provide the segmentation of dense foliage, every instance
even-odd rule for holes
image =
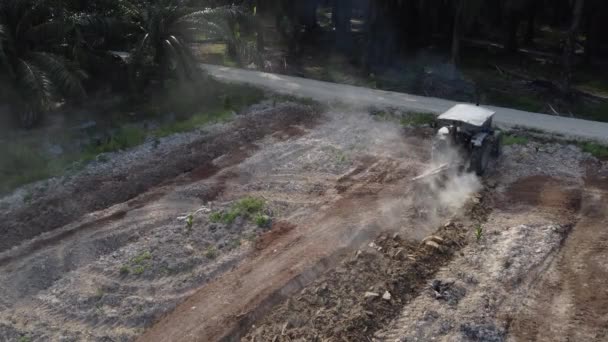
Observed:
[[[367,70],[390,67],[396,60],[430,47],[439,47],[453,66],[460,63],[472,41],[501,49],[505,55],[514,55],[523,48],[527,51],[533,51],[559,65],[560,82],[558,87],[565,95],[571,91],[572,71],[580,63],[592,64],[608,58],[608,36],[603,34],[608,27],[608,2],[601,0],[390,0],[383,1],[365,0],[243,0],[237,1],[217,0],[1,0],[0,5],[0,102],[10,102],[23,126],[30,127],[46,112],[58,103],[79,101],[93,91],[107,88],[136,97],[153,87],[164,88],[167,80],[186,82],[198,78],[191,47],[194,43],[222,41],[237,64],[263,66],[264,34],[272,30],[280,36],[288,52],[287,58],[300,55],[303,44],[322,37],[320,23],[328,20],[334,49],[354,60]],[[329,9],[331,18],[321,18]]]
[[[167,79],[194,80],[198,73],[188,45],[199,39],[216,39],[234,43],[235,39],[230,23],[239,18],[240,10],[234,6],[214,3],[214,8],[204,1],[170,0],[106,0],[102,1],[52,0],[3,0],[0,4],[0,88],[3,94],[3,101],[9,101],[24,127],[32,127],[43,113],[51,109],[55,103],[67,100],[73,101],[84,98],[88,90],[107,84],[119,88],[127,82],[134,94],[140,93],[153,81],[163,84]]]

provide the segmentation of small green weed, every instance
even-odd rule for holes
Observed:
[[[222,221],[223,216],[221,212],[217,211],[212,213],[211,213],[209,217],[209,220],[214,223],[218,223]]]
[[[231,240],[228,245],[229,250],[232,250],[237,248],[241,246],[241,240],[239,238],[235,238]]]
[[[32,341],[30,337],[28,336],[21,336],[18,340],[18,342],[30,342]]]
[[[222,218],[222,221],[227,224],[229,224],[233,223],[236,219],[238,217],[241,215],[241,211],[237,208],[232,208],[232,209],[225,213],[224,214]]]
[[[401,125],[406,126],[423,126],[432,124],[436,120],[436,116],[430,113],[414,112],[410,112],[404,117],[400,121]]]
[[[203,255],[209,259],[214,259],[218,256],[218,252],[216,248],[213,246],[209,246],[205,251]]]
[[[503,138],[503,146],[520,145],[525,145],[529,142],[528,138],[515,135],[505,135]]]
[[[597,143],[589,142],[583,142],[585,143],[580,143],[579,145],[583,151],[589,153],[595,157],[599,159],[607,159],[608,157],[608,146],[602,145]]]
[[[121,273],[119,274],[126,275],[130,273],[130,269],[128,265],[124,265],[122,266],[121,267],[119,271]]]
[[[107,142],[99,145],[93,145],[88,148],[89,152],[97,154],[112,152],[123,150],[140,145],[146,140],[146,132],[141,127],[126,126],[121,128],[113,134]]]
[[[132,263],[137,264],[141,264],[148,260],[152,259],[152,255],[149,251],[145,251],[134,258],[132,259]]]
[[[337,162],[341,164],[345,163],[348,161],[348,157],[343,151],[339,150],[337,150],[336,159]]]
[[[483,236],[483,229],[481,225],[477,225],[474,233],[475,235],[476,241],[479,242]]]
[[[135,267],[134,267],[132,271],[134,275],[140,275],[144,273],[146,268],[144,265],[139,265]]]
[[[193,214],[189,214],[186,218],[186,221],[185,219],[187,230],[191,231],[193,224],[193,218],[194,220]]]
[[[267,215],[265,215],[261,213],[257,213],[254,217],[254,220],[257,226],[261,228],[268,228],[271,222],[271,218]]]

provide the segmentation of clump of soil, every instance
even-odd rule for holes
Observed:
[[[337,267],[302,290],[300,294],[289,299],[276,308],[252,329],[243,341],[290,341],[294,340],[317,341],[333,340],[354,341],[369,341],[375,331],[398,314],[403,305],[426,287],[428,279],[458,251],[465,242],[463,225],[450,225],[441,229],[432,237],[421,243],[404,240],[397,234],[390,236],[383,234]]]

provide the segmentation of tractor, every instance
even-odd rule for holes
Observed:
[[[433,163],[440,166],[429,173],[438,173],[445,169],[454,168],[464,169],[482,176],[486,171],[492,157],[498,158],[502,151],[502,136],[501,132],[493,128],[492,120],[495,112],[482,107],[464,104],[458,104],[439,116],[434,125],[436,133],[433,139],[432,154]]]

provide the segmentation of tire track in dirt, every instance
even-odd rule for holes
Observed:
[[[285,124],[291,120],[302,122],[305,118],[286,117],[266,129],[278,129],[254,145],[251,136],[227,147],[230,152],[210,161],[204,158],[198,160],[199,166],[188,167],[189,173],[161,182],[160,186],[128,202],[88,215],[86,219],[58,229],[51,234],[41,236],[40,248],[33,251],[14,249],[3,255],[19,254],[1,266],[0,285],[0,339],[14,340],[27,335],[33,340],[130,340],[141,334],[142,330],[206,284],[210,284],[248,257],[268,264],[268,268],[256,270],[254,261],[245,260],[240,268],[253,277],[260,271],[280,279],[279,283],[298,287],[341,258],[341,250],[370,236],[377,228],[366,224],[377,211],[373,208],[381,191],[400,196],[404,190],[398,183],[399,177],[410,177],[423,165],[416,161],[417,144],[406,150],[399,129],[391,128],[390,139],[381,139],[391,127],[384,123],[379,127],[365,114],[352,121],[324,117],[321,127],[314,126],[318,121],[313,117],[306,117],[310,122],[295,126]],[[278,223],[282,220],[291,228],[263,234],[257,251],[248,236],[264,230],[243,217],[233,224],[213,223],[209,216],[212,211],[225,210],[244,196],[264,197],[267,201],[269,213]],[[337,194],[336,179],[358,164],[363,164],[363,170],[343,194]],[[189,232],[177,217],[199,209],[204,210],[196,216],[193,229]],[[254,277],[252,293],[259,291],[260,296],[252,300],[268,298],[263,279]],[[77,232],[61,239],[43,241],[55,234],[61,234],[63,229]],[[371,151],[379,151],[374,165],[361,158]],[[216,247],[220,253],[217,258],[206,255],[209,246]],[[241,238],[242,248],[231,245],[233,238]],[[121,217],[112,215],[123,210],[127,213]],[[397,148],[385,150],[388,142]],[[385,172],[399,175],[390,179]],[[383,132],[379,137],[369,129]],[[264,125],[267,118],[252,126]],[[231,287],[225,286],[218,289],[219,293]]]
[[[545,272],[540,276],[536,286],[523,303],[521,309],[514,315],[509,327],[509,341],[522,341],[527,340],[559,342],[564,341],[606,341],[608,337],[608,289],[605,284],[608,279],[608,268],[605,264],[608,259],[608,232],[605,228],[608,224],[608,177],[595,175],[595,169],[599,169],[599,164],[588,167],[579,222],[575,226],[563,246]]]
[[[403,307],[399,317],[376,334],[376,339],[380,341],[504,341],[508,330],[509,317],[516,317],[521,304],[531,290],[536,287],[577,220],[582,196],[579,183],[570,179],[561,179],[532,173],[511,183],[502,183],[502,175],[491,176],[488,181],[493,187],[487,202],[493,209],[486,223],[480,226],[480,234],[477,239],[471,228],[469,243],[458,256],[436,274],[434,279],[420,295]]]
[[[259,250],[251,257],[232,270],[206,286],[179,306],[139,338],[140,341],[212,341],[224,339],[234,340],[240,337],[249,323],[263,315],[274,305],[312,281],[320,274],[333,267],[359,244],[389,227],[378,227],[377,221],[380,193],[384,196],[400,196],[412,186],[402,181],[416,175],[416,165],[408,165],[409,169],[403,169],[401,165],[393,160],[362,156],[358,161],[357,172],[348,172],[339,178],[342,184],[348,179],[352,180],[351,186],[338,190],[331,204],[320,210],[317,217],[275,236],[269,241],[261,241],[265,249]]]
[[[204,134],[185,145],[172,145],[145,153],[138,154],[134,157],[128,152],[118,156],[116,161],[90,167],[70,178],[66,176],[61,182],[50,183],[50,187],[43,192],[32,194],[34,199],[30,204],[17,205],[0,210],[0,234],[4,237],[0,241],[0,252],[7,251],[23,242],[67,225],[80,219],[88,213],[104,210],[116,204],[128,201],[147,191],[160,186],[168,180],[178,180],[188,182],[198,177],[211,175],[215,170],[209,166],[210,161],[224,155],[230,155],[234,157],[230,162],[237,163],[247,157],[247,147],[266,136],[280,132],[287,138],[301,134],[301,130],[288,128],[292,125],[314,126],[320,114],[316,108],[287,103],[239,117],[233,122]],[[183,173],[190,173],[194,176],[189,178],[180,177]],[[141,146],[135,149],[147,150],[150,146]],[[245,153],[238,155],[239,150]]]
[[[162,265],[171,260],[171,255],[150,256],[150,265],[161,262],[154,275],[142,276],[146,280],[120,273],[115,258],[123,254],[132,254],[125,262],[137,256],[133,246],[146,245],[155,231],[165,229],[183,234],[180,224],[176,222],[176,217],[186,212],[192,212],[220,195],[237,174],[230,170],[257,151],[257,146],[251,143],[258,132],[251,133],[265,123],[263,119],[238,133],[252,135],[233,144],[227,144],[220,151],[229,151],[213,161],[203,158],[198,161],[201,166],[188,168],[188,172],[173,179],[163,181],[161,185],[133,199],[101,211],[89,214],[79,221],[44,234],[18,247],[4,252],[0,256],[0,340],[12,340],[24,335],[18,331],[30,331],[43,340],[69,336],[78,340],[111,339],[139,335],[141,327],[192,294],[194,289],[232,267],[247,254],[239,252],[230,253],[215,262],[209,262],[208,258],[196,255],[176,264],[178,272],[169,273]],[[301,117],[294,113],[286,113],[277,121],[264,126],[262,137],[267,130],[285,140],[296,139],[308,132],[307,128],[291,129],[291,123],[308,120],[303,127],[313,127],[317,122],[316,114],[305,112]],[[190,253],[189,249],[184,250],[182,245],[178,254]],[[155,245],[150,245],[143,251],[150,251]]]

